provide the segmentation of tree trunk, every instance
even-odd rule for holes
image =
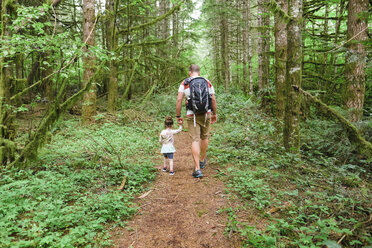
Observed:
[[[236,85],[239,85],[240,87],[240,66],[241,62],[240,57],[240,53],[241,29],[240,25],[241,21],[239,18],[236,24],[236,63]],[[236,11],[239,13],[241,13],[241,0],[238,0],[237,2]]]
[[[259,90],[262,90],[267,87],[269,78],[269,70],[270,58],[269,54],[270,46],[270,31],[269,27],[270,23],[270,17],[269,12],[267,8],[267,0],[258,0],[258,23],[259,27],[258,50],[258,63],[259,79],[258,77]]]
[[[213,55],[214,61],[215,72],[216,78],[216,82],[220,83],[224,80],[222,80],[221,71],[221,61],[220,44],[220,40],[218,35],[217,34],[213,37],[214,45],[214,57]],[[218,23],[215,23],[214,28],[216,30],[218,30]],[[217,20],[218,19],[213,20],[216,22]],[[215,31],[216,33],[218,32],[216,31]]]
[[[162,21],[160,25],[161,25],[161,38],[164,39],[168,38],[170,33],[169,30],[169,18],[167,17]],[[161,0],[160,3],[160,15],[164,15],[168,12],[169,8],[169,0]]]
[[[228,23],[225,11],[226,7],[225,9],[226,0],[222,0],[221,5],[222,3],[221,10],[222,8],[221,19],[221,55],[223,64],[223,68],[222,72],[224,80],[225,91],[228,92],[229,86],[230,74],[228,50],[228,31]]]
[[[334,45],[337,46],[338,38],[340,32],[340,28],[345,6],[345,0],[341,0],[340,4],[341,5],[337,6],[336,13],[336,17],[338,17],[336,23],[335,32]],[[332,54],[331,61],[334,65],[334,73],[333,77],[335,78],[337,73],[337,66],[335,66],[337,63],[337,54]]]
[[[276,115],[279,120],[284,120],[284,97],[286,74],[287,47],[287,37],[286,24],[284,20],[277,13],[275,16],[275,25],[274,29],[275,37],[275,77],[276,99]],[[278,0],[277,2],[283,11],[287,13],[288,6],[287,4],[287,0]]]
[[[286,97],[285,110],[283,134],[284,140],[284,145],[287,151],[290,151],[295,153],[299,152],[300,146],[299,118],[301,98],[299,92],[294,90],[293,85],[301,88],[302,74],[302,29],[301,25],[302,13],[302,0],[288,0],[288,13],[292,18],[287,25],[287,47],[291,49],[287,49],[286,80],[286,92],[285,90]]]
[[[1,137],[0,144],[0,161],[1,165],[6,165],[8,161],[12,161],[14,159],[15,147],[14,141],[15,137],[14,114],[10,109],[3,106],[10,104],[9,100],[10,96],[10,87],[14,78],[12,66],[5,66],[9,58],[0,57],[0,133]],[[6,36],[10,36],[11,35],[7,27],[10,23],[9,15],[11,15],[8,10],[8,1],[1,1],[1,8],[0,12],[1,14],[0,18],[1,22],[0,26],[1,34],[0,38],[2,39]]]
[[[348,6],[347,40],[352,40],[348,43],[346,56],[345,77],[347,82],[346,91],[346,105],[349,110],[350,119],[355,122],[360,120],[363,112],[365,89],[365,83],[366,77],[365,73],[366,61],[366,51],[365,46],[360,42],[368,40],[368,35],[367,30],[368,26],[367,22],[368,8],[369,0],[350,0]]]
[[[86,45],[84,49],[83,63],[84,65],[83,84],[83,88],[94,74],[95,56],[89,50],[89,48],[95,45],[95,0],[83,0],[83,41],[86,41]],[[91,88],[83,94],[82,120],[83,124],[87,124],[94,123],[94,117],[96,113],[96,87],[93,81]]]
[[[251,9],[250,0],[246,0],[247,2],[247,43],[248,55],[247,53],[248,58],[248,62],[249,80],[249,94],[252,95],[253,93],[253,75],[252,56],[252,41],[251,36],[252,38],[251,31],[251,12],[250,7]]]
[[[107,109],[109,113],[115,113],[117,108],[118,98],[118,65],[117,61],[110,61],[110,72],[108,86],[108,98]],[[115,21],[116,23],[116,13],[117,6],[115,6],[115,0],[107,0],[106,8],[110,11],[110,16],[109,20],[106,24],[106,29],[107,37],[106,35],[107,49],[114,52],[118,45],[118,36],[116,32]]]
[[[247,49],[248,51],[247,42],[247,37],[249,30],[247,30],[248,14],[247,3],[248,5],[249,0],[243,0],[243,25],[244,23],[243,30],[243,39],[242,43],[243,49],[243,86],[244,94],[247,95],[248,93],[248,72],[247,68],[248,54]]]
[[[259,69],[258,67],[259,73],[259,90],[262,91],[268,87],[269,78],[270,58],[269,52],[270,52],[270,15],[267,5],[269,0],[258,0],[259,16],[259,28],[260,32],[259,33]],[[266,109],[269,105],[268,98],[268,91],[263,91],[261,95],[261,107]]]
[[[172,22],[172,34],[173,38],[172,39],[174,47],[178,49],[178,36],[177,38],[178,30],[178,25],[179,27],[178,22],[179,22],[178,17],[178,12],[174,12],[176,13],[173,13]],[[175,5],[177,4],[173,4],[173,8]]]
[[[257,12],[258,18],[258,25],[259,29],[258,36],[257,48],[258,52],[258,84],[259,90],[262,90],[263,88],[263,52],[264,49],[263,44],[263,33],[262,29],[263,23],[263,1],[265,0],[258,0],[258,8]]]
[[[372,156],[372,144],[364,139],[360,132],[354,125],[335,110],[324,103],[321,100],[300,88],[294,87],[295,90],[300,92],[305,98],[305,100],[311,103],[316,106],[316,108],[322,112],[327,115],[332,119],[339,121],[346,133],[350,141],[351,142],[357,145],[357,150],[363,157],[368,158]]]
[[[263,45],[262,43],[263,49],[263,61],[262,68],[263,72],[262,77],[262,83],[263,89],[267,88],[268,86],[269,79],[270,65],[270,11],[269,11],[267,6],[268,2],[268,0],[263,0],[264,4],[263,13],[263,29],[264,27],[263,34],[264,34],[263,39]]]

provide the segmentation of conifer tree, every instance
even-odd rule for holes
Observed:
[[[95,23],[96,25],[95,16],[95,0],[83,0],[83,41],[87,43],[84,49],[83,63],[84,65],[83,86],[85,86],[89,80],[93,77],[94,72],[95,61],[95,57],[90,49],[95,45]],[[94,122],[94,117],[96,113],[96,87],[94,82],[91,87],[88,91],[84,93],[83,99],[82,116],[82,120],[83,124],[88,124]]]
[[[346,55],[345,76],[347,84],[346,89],[346,105],[350,113],[350,119],[353,121],[359,121],[362,115],[364,102],[366,74],[365,76],[366,58],[366,51],[364,43],[368,38],[368,22],[367,24],[368,16],[368,12],[369,0],[350,0],[348,4],[347,38],[349,42],[347,45],[348,49]]]

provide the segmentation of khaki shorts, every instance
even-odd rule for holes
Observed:
[[[201,115],[195,115],[195,118],[196,126],[194,126],[194,116],[190,116],[186,117],[188,127],[188,131],[190,136],[192,138],[192,142],[193,141],[199,142],[198,141],[207,139],[210,135],[211,118],[211,114],[208,114],[206,119],[205,113]]]

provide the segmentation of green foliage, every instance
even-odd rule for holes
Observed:
[[[346,159],[351,156],[354,151],[355,153],[355,147],[350,143],[344,130],[340,124],[336,122],[325,120],[314,119],[306,120],[305,126],[302,130],[301,136],[302,144],[305,150],[310,150],[321,155],[325,154],[331,157],[336,157],[340,159]]]
[[[212,163],[218,162],[226,167],[219,173],[225,181],[231,196],[235,195],[242,200],[242,205],[228,210],[228,221],[226,233],[238,233],[243,240],[242,247],[339,247],[336,242],[345,235],[341,243],[342,247],[360,247],[372,245],[372,240],[367,228],[371,210],[371,186],[369,182],[371,176],[368,166],[369,161],[359,159],[353,153],[353,148],[349,146],[341,128],[331,121],[309,120],[302,128],[304,145],[301,156],[286,153],[280,143],[281,135],[277,133],[274,120],[260,113],[254,99],[222,94],[218,94],[220,120],[211,139],[209,156]],[[241,217],[240,208],[246,213],[251,212],[258,217],[248,221],[246,216]]]
[[[243,198],[254,202],[256,207],[259,209],[263,209],[270,205],[270,190],[266,182],[262,178],[261,180],[262,175],[268,172],[264,170],[250,171],[244,170],[234,169],[230,167],[226,170],[229,174],[227,186],[232,189],[237,193]]]
[[[155,178],[152,156],[157,143],[157,130],[148,126],[139,125],[123,126],[112,123],[106,123],[85,128],[80,127],[77,120],[59,121],[57,126],[52,130],[55,134],[51,142],[42,150],[38,160],[31,163],[30,169],[18,171],[4,171],[0,178],[0,247],[66,247],[89,246],[93,245],[106,246],[110,245],[107,229],[107,223],[126,223],[122,222],[135,213],[137,209],[133,202],[133,195],[141,191],[143,183],[150,181]],[[125,175],[127,179],[127,183],[123,192],[116,190]]]

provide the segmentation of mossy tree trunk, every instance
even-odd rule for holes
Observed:
[[[247,36],[249,31],[247,30],[248,14],[247,3],[250,1],[243,1],[243,38],[242,42],[243,50],[243,90],[246,95],[248,94],[248,89],[249,85],[248,76],[247,62],[248,62]]]
[[[84,50],[83,62],[84,66],[83,83],[83,88],[94,74],[95,57],[89,49],[95,45],[95,0],[83,0],[83,41],[87,41]],[[89,90],[85,92],[83,96],[82,119],[83,124],[94,123],[94,117],[96,113],[96,87],[94,81]]]
[[[110,12],[109,17],[106,23],[106,31],[107,49],[110,51],[115,51],[118,46],[118,36],[115,25],[116,21],[116,15],[117,7],[115,1],[117,0],[108,0],[106,3],[106,9]],[[108,96],[107,111],[110,113],[115,113],[117,108],[118,100],[118,64],[116,60],[110,62],[110,67],[108,87]]]
[[[217,34],[218,32],[216,31],[216,34],[214,35],[213,40],[214,50],[213,57],[215,70],[216,82],[221,83],[219,82],[223,82],[222,76],[221,73],[221,61],[222,63],[220,48],[221,47],[220,43],[219,34]],[[219,30],[219,22],[217,18],[214,18],[213,21],[214,26],[214,30],[217,30]]]
[[[284,145],[287,150],[295,153],[299,152],[300,144],[300,130],[299,124],[300,120],[299,118],[301,98],[299,92],[293,89],[292,85],[299,87],[301,87],[302,75],[302,37],[301,33],[302,27],[301,21],[302,17],[302,0],[288,0],[288,13],[291,19],[287,25],[287,48],[286,81],[286,88],[285,95],[286,99],[285,104],[284,129],[283,128]]]
[[[228,92],[229,88],[230,74],[229,55],[228,57],[229,51],[228,47],[229,45],[229,30],[228,26],[227,13],[226,14],[227,8],[224,6],[228,3],[227,2],[226,0],[220,0],[221,18],[221,24],[220,22],[221,28],[221,55],[223,67],[222,68],[222,76],[224,80],[225,91]]]
[[[263,90],[268,86],[269,76],[269,70],[270,58],[269,54],[270,50],[270,17],[269,12],[267,6],[268,0],[258,0],[258,16],[259,27],[258,50],[258,67],[259,79],[258,77],[259,90]]]
[[[287,38],[286,23],[280,15],[279,13],[276,13],[275,18],[274,34],[275,36],[275,77],[276,99],[276,117],[280,120],[284,120],[284,95],[286,75],[287,46]],[[287,14],[288,5],[286,0],[278,0],[277,2],[281,9]]]
[[[348,4],[347,39],[351,41],[348,43],[346,55],[345,77],[347,82],[346,91],[346,105],[349,110],[351,121],[359,121],[362,115],[364,102],[365,88],[365,83],[366,77],[365,73],[366,61],[366,51],[365,47],[361,42],[368,40],[367,26],[369,0],[350,0]]]
[[[359,131],[350,121],[345,118],[335,110],[324,103],[321,100],[307,92],[296,86],[293,86],[294,89],[299,92],[304,96],[306,102],[308,102],[315,106],[317,109],[332,119],[337,120],[341,124],[347,135],[349,140],[354,144],[356,144],[359,154],[366,158],[370,158],[372,155],[372,144],[364,139],[364,138]]]
[[[265,88],[267,88],[269,83],[270,62],[270,29],[271,31],[270,22],[270,11],[269,11],[267,6],[268,2],[268,0],[264,0],[264,6],[263,11],[264,9],[263,18],[263,29],[264,27],[263,34],[263,51],[264,53],[262,69],[263,69],[263,77],[262,81],[264,89]]]
[[[244,21],[243,28],[243,69],[244,93],[247,94],[252,94],[253,92],[253,86],[252,63],[252,53],[251,30],[251,22],[250,18],[251,14],[250,5],[250,1],[244,0],[243,3],[243,23]]]
[[[253,93],[253,74],[252,55],[252,47],[253,45],[251,31],[251,5],[250,0],[247,0],[247,32],[247,48],[245,48],[248,52],[247,57],[248,55],[248,62],[249,80],[249,94],[252,95]]]
[[[173,39],[172,37],[172,42],[174,46],[174,47],[178,49],[178,36],[177,38],[178,32],[179,21],[178,16],[178,12],[175,12],[172,17],[172,33]],[[172,7],[176,6],[175,2],[174,4],[173,2]]]
[[[0,133],[1,137],[0,144],[0,163],[4,165],[13,160],[15,155],[15,147],[14,142],[15,135],[14,118],[14,114],[8,106],[10,106],[10,88],[14,79],[13,71],[13,67],[9,66],[9,62],[10,58],[2,57],[0,59]],[[0,15],[1,23],[1,39],[11,35],[9,30],[7,26],[10,24],[10,18],[12,10],[13,10],[11,4],[14,2],[5,1],[1,1],[1,17]]]
[[[236,25],[236,46],[235,53],[236,51],[235,57],[236,69],[235,76],[235,80],[236,84],[240,86],[240,70],[241,58],[241,27],[240,20],[234,24]],[[241,0],[237,0],[235,8],[238,13],[241,13]]]

